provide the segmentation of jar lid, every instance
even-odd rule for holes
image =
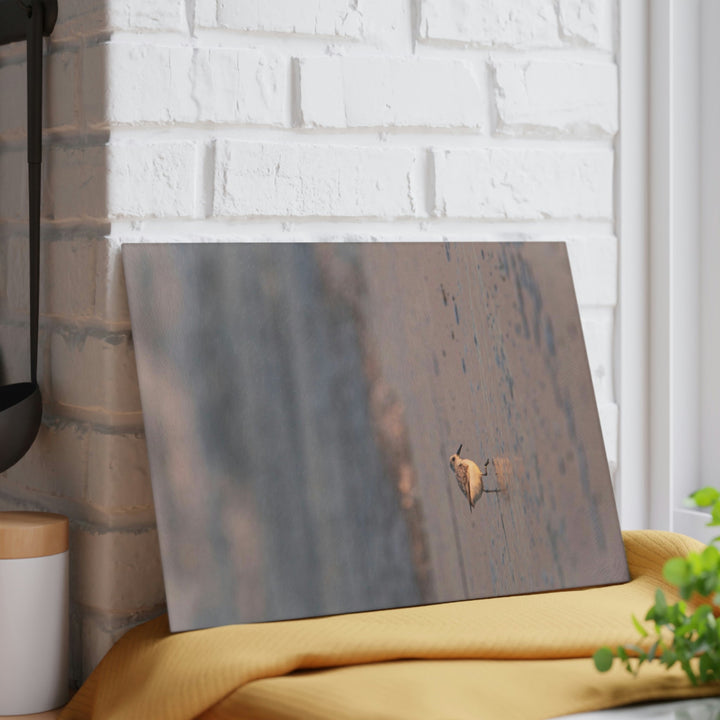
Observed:
[[[58,514],[38,512],[10,511],[0,513],[0,559],[32,558],[52,555],[68,551],[69,539],[69,522],[67,517]]]

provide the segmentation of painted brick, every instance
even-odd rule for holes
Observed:
[[[125,434],[115,434],[100,432],[95,432],[91,435],[88,456],[89,476],[87,495],[87,502],[109,514],[130,513],[134,511],[152,509],[153,501],[146,445],[144,437],[141,433]]]
[[[469,43],[485,47],[507,47],[515,49],[559,46],[561,42],[558,32],[558,22],[553,0],[420,0],[420,39]]]
[[[618,117],[617,67],[612,64],[545,61],[518,61],[495,63],[495,98],[497,113],[497,133],[522,136],[567,135],[582,137],[611,136],[617,131]]]
[[[41,267],[53,270],[44,273],[43,282],[40,298],[41,311],[44,315],[48,315],[76,320],[88,318],[95,314],[95,240],[85,237],[75,237],[71,239],[53,240],[42,245]]]
[[[0,316],[2,316],[2,309],[8,306],[8,292],[7,288],[8,276],[8,255],[7,242],[0,242]]]
[[[204,122],[275,125],[288,125],[288,62],[276,53],[243,48],[196,48],[110,42],[91,48],[84,54],[83,95],[88,123],[94,127],[105,127],[117,123],[137,124],[181,122],[185,123]]]
[[[112,144],[107,147],[107,166],[104,173],[107,180],[106,210],[108,218],[133,217],[188,217],[194,214],[196,184],[199,180],[196,159],[196,150],[194,142],[150,142],[139,140]]]
[[[363,16],[356,0],[310,0],[310,2],[297,2],[293,0],[275,0],[271,2],[258,2],[254,0],[195,0],[195,21],[198,27],[221,28],[243,31],[275,32],[350,38],[359,38],[362,34]]]
[[[45,118],[45,127],[57,130],[64,130],[78,127],[79,117],[77,90],[78,82],[78,55],[75,50],[49,53],[46,57],[45,74],[46,97],[44,102]]]
[[[41,268],[48,269],[42,272],[40,294],[40,311],[43,316],[55,316],[75,321],[95,316],[96,281],[96,241],[89,237],[75,236],[71,238],[51,239],[41,243]],[[2,265],[7,268],[7,307],[17,313],[27,314],[28,308],[28,253],[27,234],[11,236],[7,243],[7,262]]]
[[[435,214],[440,216],[512,220],[554,218],[610,219],[612,215],[613,185],[613,155],[611,150],[525,149],[490,148],[478,150],[457,149],[437,150],[433,152],[435,172]]]
[[[201,48],[194,55],[193,76],[193,98],[195,105],[194,121],[221,123],[289,125],[288,89],[289,61],[270,51],[236,48]]]
[[[415,151],[403,148],[358,147],[224,141],[217,144],[216,155],[214,214],[220,216],[322,216],[393,217],[412,216],[416,214],[415,199],[418,183]]]
[[[382,50],[384,54],[391,56],[395,54],[409,53],[413,52],[413,40],[412,33],[417,24],[416,11],[417,2],[408,3],[403,0],[364,0],[356,5],[358,10],[362,15],[361,28],[363,43],[367,46]]]
[[[288,77],[288,62],[275,53],[242,48],[196,48],[181,46],[110,42],[88,49],[84,60],[83,94],[88,122],[93,127],[107,127],[114,124],[181,123],[203,122],[287,125],[289,116],[287,83]]]
[[[50,337],[52,396],[54,401],[64,406],[88,408],[101,408],[110,412],[135,412],[141,409],[134,354],[128,333],[109,333],[73,332],[65,330],[55,330]]]
[[[195,144],[191,142],[157,142],[127,141],[105,146],[70,147],[50,146],[46,153],[46,178],[43,195],[44,215],[54,220],[85,220],[89,218],[142,217],[186,217],[194,214],[197,177]],[[23,151],[0,152],[0,188],[8,193],[0,193],[0,218],[25,219],[27,212],[26,188],[27,176]]]
[[[79,626],[79,630],[73,633],[75,622],[71,626],[72,645],[76,650],[73,665],[79,665],[81,672],[80,677],[86,677],[95,668],[110,649],[124,632],[120,630],[114,631],[102,624],[98,623],[93,613],[85,613],[76,621]]]
[[[108,25],[110,29],[169,31],[183,32],[187,31],[186,0],[122,0],[122,2],[108,2]]]
[[[581,311],[581,319],[585,343],[596,399],[598,405],[613,401],[613,362],[614,308],[587,308],[583,307]]]
[[[19,150],[0,149],[0,220],[26,220],[28,211],[27,192],[27,161],[25,149]]]
[[[2,362],[0,366],[0,377],[3,383],[26,382],[29,378],[29,331],[27,325],[20,325],[0,324],[0,358]],[[41,363],[41,357],[39,353],[39,366]]]
[[[100,4],[95,0],[64,0],[58,3],[58,18],[52,36],[54,42],[95,34],[107,26],[107,7],[105,3]]]
[[[29,302],[28,267],[29,257],[27,236],[14,235],[7,240],[6,258],[7,262],[6,268],[7,278],[7,304],[6,309],[18,316],[28,313]]]
[[[568,254],[579,304],[586,306],[614,306],[617,301],[617,271],[618,263],[616,238],[611,236],[597,237],[578,237],[564,238],[567,242]]]
[[[108,169],[105,146],[68,147],[52,145],[45,151],[46,179],[43,188],[43,203],[45,216],[55,220],[85,220],[89,218],[106,218],[107,173]]]
[[[84,60],[83,93],[88,125],[102,127],[115,123],[170,122],[175,120],[190,121],[197,111],[192,95],[191,77],[192,47],[170,47],[151,44],[108,43],[91,48],[86,53]]]
[[[558,0],[558,18],[561,36],[574,44],[596,46],[606,49],[611,49],[613,44],[612,37],[612,12],[610,0]]]
[[[109,106],[106,112],[106,108],[111,102],[110,97],[110,89],[113,85],[112,78],[109,77],[108,62],[109,51],[107,42],[102,44],[88,47],[81,56],[81,72],[80,95],[86,124],[90,127],[104,127],[108,124]],[[128,84],[132,83],[135,78],[128,78]]]
[[[25,498],[33,498],[41,507],[51,507],[54,501],[68,501],[84,508],[83,514],[105,520],[112,518],[125,524],[138,521],[154,523],[153,502],[144,436],[140,433],[115,434],[92,428],[89,424],[60,418],[46,418],[34,443],[21,461],[6,471],[4,476],[7,490]]]
[[[24,98],[24,92],[18,93],[18,87],[24,90],[26,79],[26,68],[24,63],[14,63],[0,66],[0,97],[4,98],[0,105],[0,136],[6,136],[24,132],[26,124],[26,114]]]
[[[461,127],[483,129],[487,115],[487,90],[484,82],[479,82],[468,63],[460,60],[425,58],[368,58],[321,57],[299,60],[301,110],[303,125],[322,127]]]
[[[44,113],[44,128],[61,129],[77,126],[77,101],[75,89],[77,78],[77,53],[73,50],[67,51],[54,51],[46,54],[44,65],[45,82]],[[0,135],[26,135],[26,62],[15,62],[0,66],[0,97],[4,98],[0,106]]]
[[[101,34],[114,30],[164,31],[187,32],[187,20],[184,0],[124,0],[120,2],[109,2],[99,3],[95,0],[64,0],[58,3],[58,19],[52,37],[55,42]]]
[[[87,461],[89,432],[86,425],[60,420],[46,421],[41,426],[35,441],[22,460],[8,470],[6,474],[7,489],[16,488],[38,494],[38,502],[44,505],[50,505],[53,499],[62,498],[77,502],[83,502],[87,480]]]
[[[130,323],[130,317],[121,253],[122,238],[106,237],[98,244],[95,289],[95,312],[97,316],[106,322],[124,325]]]
[[[164,602],[164,590],[157,533],[154,528],[135,532],[112,531],[101,533],[75,527],[71,529],[71,600],[86,607],[109,612],[126,613],[148,610]]]

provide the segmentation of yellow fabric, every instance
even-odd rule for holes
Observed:
[[[693,688],[680,670],[644,667],[636,679],[618,667],[603,676],[596,672],[590,658],[598,646],[636,642],[637,636],[629,615],[643,617],[660,586],[674,603],[677,598],[660,573],[665,560],[703,546],[682,535],[652,531],[636,531],[623,534],[632,582],[615,586],[265,624],[231,626],[171,635],[165,616],[136,627],[116,644],[62,713],[61,720],[187,720],[271,719],[344,720],[356,719],[431,720],[535,720],[640,701],[720,694],[719,686]]]

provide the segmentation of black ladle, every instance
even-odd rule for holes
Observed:
[[[43,34],[49,35],[57,17],[57,0],[1,0],[0,9],[0,44],[27,39],[27,110],[29,217],[30,332],[30,381],[0,386],[0,472],[4,472],[26,454],[37,436],[42,416],[42,401],[37,379],[38,326],[39,306],[40,207],[42,144],[42,68]]]

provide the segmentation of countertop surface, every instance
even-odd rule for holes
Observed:
[[[600,711],[562,716],[568,720],[701,720],[717,720],[720,716],[720,698],[696,698],[679,701],[646,703]]]
[[[653,703],[645,703],[637,705],[606,710],[562,716],[568,720],[720,720],[720,697],[716,698],[699,698],[680,701]],[[10,717],[14,720],[56,720],[62,708],[58,709],[37,714],[16,716],[0,716],[0,720],[6,717]]]

